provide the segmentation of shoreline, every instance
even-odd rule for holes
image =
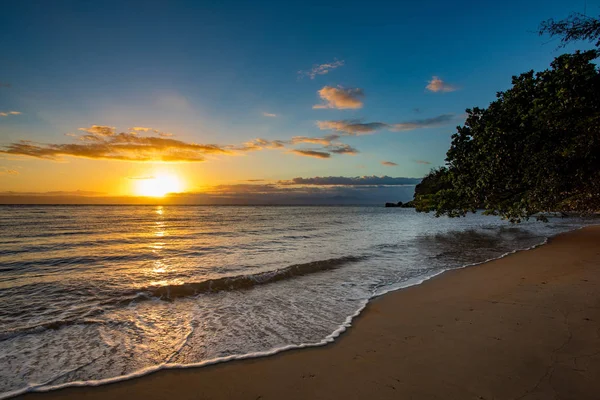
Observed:
[[[74,397],[97,398],[125,396],[129,398],[163,398],[167,395],[174,395],[180,398],[198,398],[197,393],[188,389],[168,389],[173,383],[179,387],[177,381],[183,379],[187,382],[190,376],[201,379],[203,375],[229,375],[227,370],[254,369],[255,364],[272,364],[271,359],[277,364],[282,362],[287,365],[298,362],[293,358],[311,358],[313,354],[317,358],[334,349],[338,349],[341,344],[358,335],[357,331],[369,331],[368,337],[383,336],[394,343],[397,339],[373,331],[372,327],[362,326],[365,319],[372,319],[378,308],[389,303],[395,303],[403,293],[417,293],[416,297],[423,296],[419,292],[428,291],[431,286],[447,286],[449,278],[476,270],[499,263],[515,264],[515,259],[542,249],[555,248],[557,242],[573,242],[575,236],[592,237],[592,242],[600,243],[600,226],[590,226],[560,234],[532,247],[507,253],[497,258],[479,263],[465,265],[459,268],[446,270],[425,278],[417,283],[394,288],[372,297],[353,315],[348,317],[344,324],[321,342],[313,344],[287,346],[258,354],[251,354],[224,359],[210,360],[200,365],[163,365],[125,377],[115,377],[112,384],[105,381],[64,384],[63,388],[14,394],[4,398],[21,398],[38,397],[55,398]],[[213,391],[202,398],[247,398],[246,388],[240,387],[236,390],[227,392]],[[278,391],[279,396],[285,396],[289,398],[307,398],[302,396],[295,397],[286,391]],[[236,381],[226,378],[222,383],[227,386],[237,386]],[[162,387],[162,391],[156,392],[143,386],[154,386],[158,385]],[[345,394],[339,393],[332,396],[354,397],[345,389]],[[596,261],[600,261],[600,253],[596,253]],[[318,374],[308,374],[308,378],[314,378]],[[307,383],[303,374],[300,382]],[[290,368],[296,371],[301,365]],[[331,393],[321,398],[331,398]],[[258,398],[268,398],[260,394]],[[390,360],[378,360],[384,363]],[[299,353],[307,355],[298,357]],[[378,397],[386,395],[381,392]],[[581,260],[565,260],[571,262]],[[397,326],[397,320],[392,324]],[[392,337],[394,332],[388,332]],[[289,383],[295,379],[289,378]],[[269,389],[266,383],[264,389]],[[168,390],[164,391],[166,385]]]

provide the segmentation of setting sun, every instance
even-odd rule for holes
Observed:
[[[141,196],[158,197],[162,197],[169,193],[181,192],[183,186],[180,179],[177,176],[168,174],[161,174],[150,178],[138,180],[135,190],[137,194]]]

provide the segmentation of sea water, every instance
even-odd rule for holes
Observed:
[[[457,219],[438,218],[409,209],[374,207],[255,207],[193,206],[0,206],[0,398],[32,390],[42,390],[71,385],[98,384],[143,374],[157,369],[203,365],[231,359],[258,356],[286,349],[327,343],[343,331],[371,298],[391,290],[418,283],[445,270],[478,263],[543,243],[552,235],[581,227],[582,220],[554,218],[547,223],[531,221],[514,226],[495,217],[475,215]]]

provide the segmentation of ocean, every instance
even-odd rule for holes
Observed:
[[[417,284],[444,271],[478,263],[544,243],[550,236],[583,226],[583,220],[553,218],[547,223],[531,221],[514,226],[495,217],[477,214],[458,219],[438,218],[409,209],[370,207],[107,206],[0,206],[0,399],[31,390],[42,390],[71,385],[93,385],[145,374],[158,369],[204,365],[238,358],[262,356],[286,349],[326,344],[346,329],[371,298],[399,288]]]

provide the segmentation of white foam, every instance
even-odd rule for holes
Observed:
[[[394,291],[421,284],[448,271],[479,265],[511,255],[521,251],[527,251],[548,243],[548,236],[542,242],[529,247],[510,251],[496,257],[480,262],[466,264],[459,267],[443,269],[429,275],[413,278],[399,284],[391,286],[384,290],[373,293],[371,297],[361,302],[360,307],[351,315],[334,331],[319,342],[283,346],[269,350],[215,358],[196,363],[185,364],[173,363],[165,363],[142,369],[129,374],[98,380],[74,381],[56,385],[48,385],[58,377],[55,377],[44,383],[32,385],[16,390],[0,394],[0,400],[31,392],[44,392],[71,387],[96,386],[119,382],[147,375],[161,370],[170,369],[197,368],[230,361],[256,358],[274,355],[284,351],[290,350],[324,346],[331,343],[345,331],[352,326],[352,322],[366,307],[370,300]],[[586,225],[563,232],[578,230],[591,225]],[[180,345],[183,346],[188,339],[189,333]],[[168,358],[172,359],[173,355]]]

